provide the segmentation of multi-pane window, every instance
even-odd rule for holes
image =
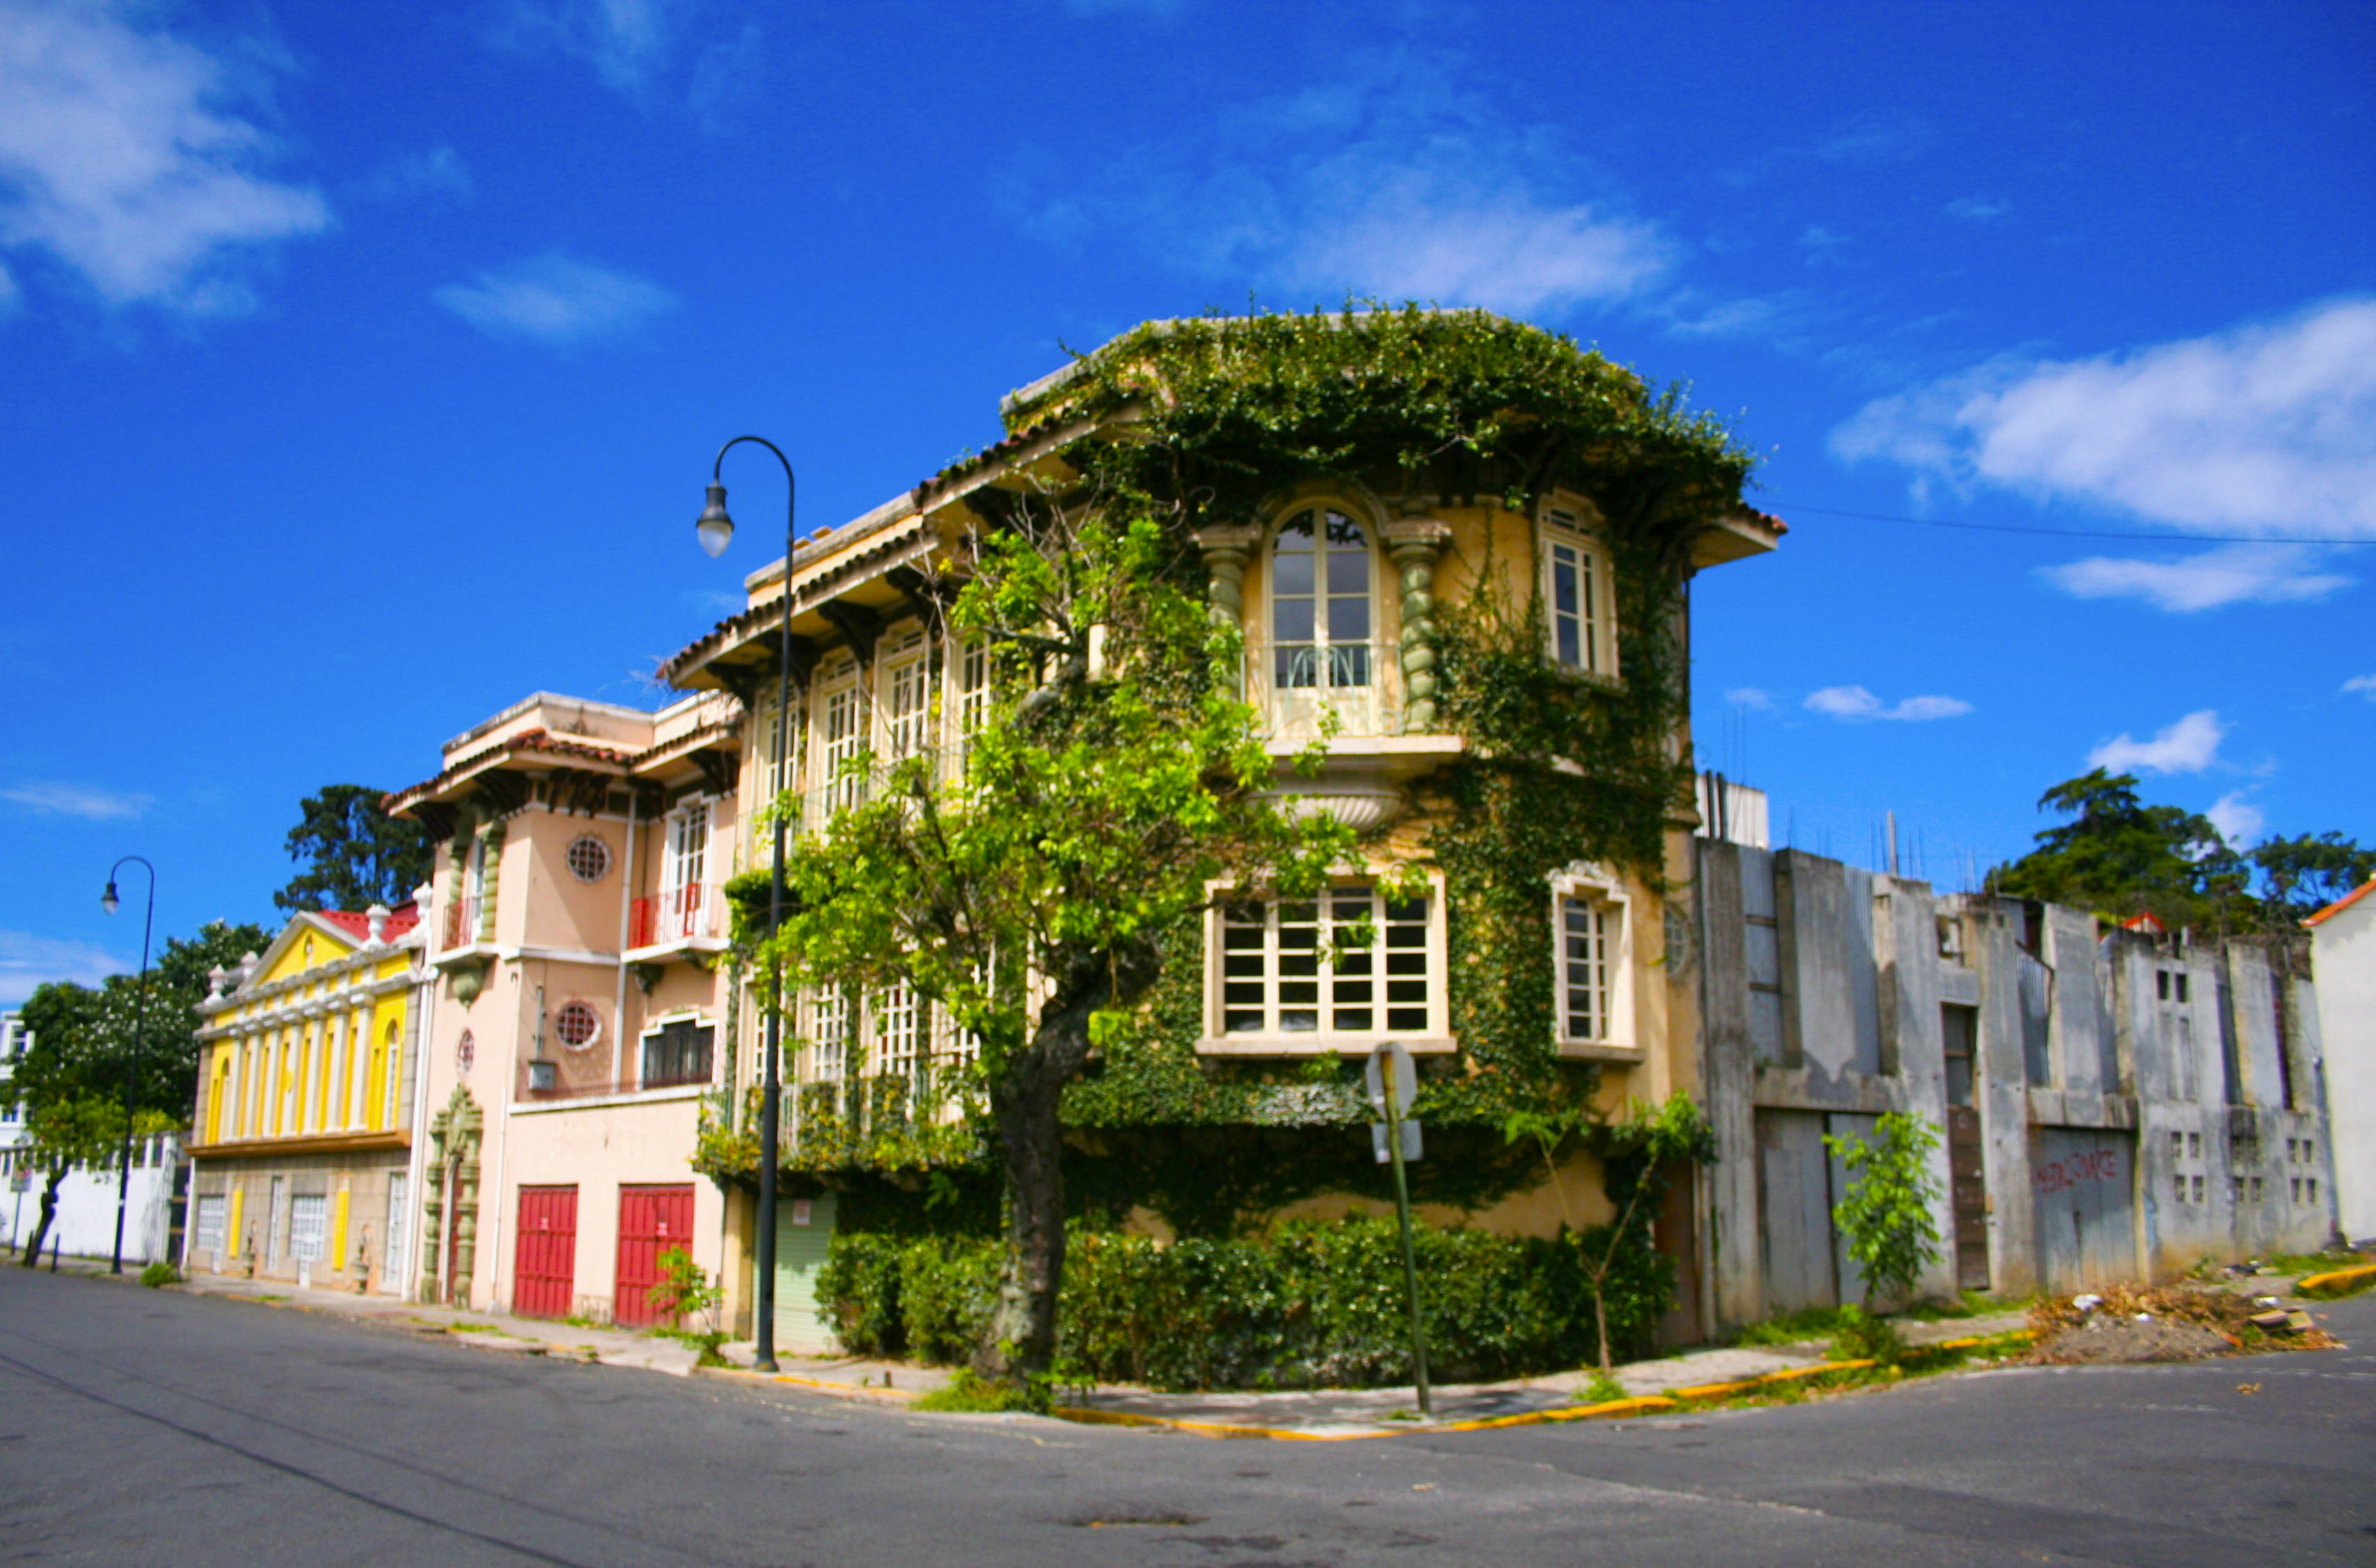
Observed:
[[[195,1254],[210,1256],[224,1250],[225,1198],[222,1194],[201,1194],[196,1200],[195,1233],[192,1249]]]
[[[875,1043],[871,1065],[877,1074],[911,1076],[917,1068],[922,1039],[922,1013],[914,987],[903,981],[873,994],[872,1016]]]
[[[1372,565],[1368,542],[1360,527],[1348,515],[1329,507],[1313,507],[1297,514],[1280,526],[1274,544],[1270,589],[1276,686],[1281,690],[1368,687],[1372,683]]]
[[[664,873],[665,889],[698,888],[703,885],[710,826],[710,811],[707,802],[693,802],[681,808],[670,816],[667,857]]]
[[[714,1030],[711,1026],[688,1018],[669,1021],[643,1038],[642,1084],[646,1088],[707,1082],[710,1079]]]
[[[290,1226],[290,1256],[298,1262],[315,1262],[322,1259],[327,1209],[327,1195],[316,1194],[296,1194],[291,1200]]]
[[[1604,589],[1599,557],[1575,514],[1556,508],[1548,513],[1544,531],[1544,594],[1551,658],[1559,664],[1586,673],[1607,674],[1613,661],[1605,647],[1600,606]]]
[[[841,1081],[847,1072],[849,1021],[849,994],[839,986],[823,986],[809,991],[806,995],[808,1070],[804,1075],[808,1081],[823,1083]]]
[[[1363,884],[1334,887],[1317,899],[1240,903],[1221,913],[1221,1033],[1240,1036],[1370,1035],[1429,1031],[1437,978],[1432,972],[1429,897],[1393,902]]]
[[[820,773],[826,814],[859,803],[866,797],[865,779],[854,774],[844,774],[847,767],[865,748],[862,699],[856,683],[853,664],[822,695],[819,723]]]
[[[884,692],[884,761],[896,762],[923,750],[927,712],[926,683],[927,668],[921,652],[921,634],[909,637],[901,654],[886,669]]]
[[[1559,897],[1559,976],[1563,1039],[1606,1043],[1614,1034],[1612,969],[1622,912],[1586,897],[1567,894]]]

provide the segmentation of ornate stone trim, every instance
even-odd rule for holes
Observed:
[[[1380,534],[1399,576],[1400,658],[1403,683],[1402,733],[1421,733],[1434,730],[1438,715],[1436,663],[1437,657],[1432,580],[1439,555],[1452,537],[1449,524],[1424,518],[1400,518],[1385,523]]]

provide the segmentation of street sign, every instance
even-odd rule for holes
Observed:
[[[1420,1123],[1416,1121],[1402,1121],[1398,1123],[1402,1157],[1405,1161],[1415,1161],[1422,1158]],[[1390,1133],[1388,1123],[1378,1123],[1370,1124],[1376,1163],[1388,1164],[1393,1157],[1389,1143]]]
[[[30,1190],[30,1170],[19,1170],[12,1173],[10,1186],[12,1194],[22,1194]]]
[[[1408,1049],[1399,1042],[1391,1040],[1380,1043],[1369,1055],[1366,1067],[1366,1082],[1369,1099],[1373,1110],[1381,1116],[1388,1116],[1383,1074],[1385,1063],[1391,1059],[1396,1104],[1393,1114],[1396,1120],[1410,1109],[1416,1096],[1417,1077],[1415,1064]]]

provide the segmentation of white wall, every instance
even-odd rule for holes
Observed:
[[[2314,927],[2313,956],[2340,1228],[2351,1241],[2376,1238],[2376,897],[2370,897]]]
[[[52,1229],[63,1255],[106,1258],[113,1254],[117,1210],[118,1170],[112,1166],[103,1170],[77,1169],[61,1184],[57,1221]],[[133,1168],[125,1209],[124,1259],[135,1265],[166,1255],[170,1226],[170,1204],[175,1165],[181,1158],[178,1138],[163,1139],[164,1161]],[[39,1223],[41,1195],[46,1185],[46,1175],[33,1170],[21,1194],[12,1190],[15,1182],[0,1184],[0,1236],[9,1249],[18,1251]]]

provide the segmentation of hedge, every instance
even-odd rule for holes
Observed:
[[[1260,1240],[1185,1239],[1169,1244],[1143,1236],[1076,1229],[1071,1238],[1060,1312],[1060,1361],[1068,1376],[1172,1389],[1377,1385],[1408,1378],[1408,1332],[1397,1232],[1388,1218],[1286,1222]],[[1420,1226],[1414,1235],[1432,1370],[1443,1380],[1484,1380],[1562,1370],[1588,1363],[1596,1355],[1592,1293],[1584,1260],[1609,1244],[1605,1229],[1545,1240]],[[991,1240],[843,1231],[834,1238],[816,1289],[845,1349],[856,1355],[904,1355],[933,1363],[969,1357],[993,1299],[1000,1243]],[[1636,1241],[1610,1273],[1611,1336],[1623,1346],[1645,1346],[1673,1292],[1672,1262]]]

